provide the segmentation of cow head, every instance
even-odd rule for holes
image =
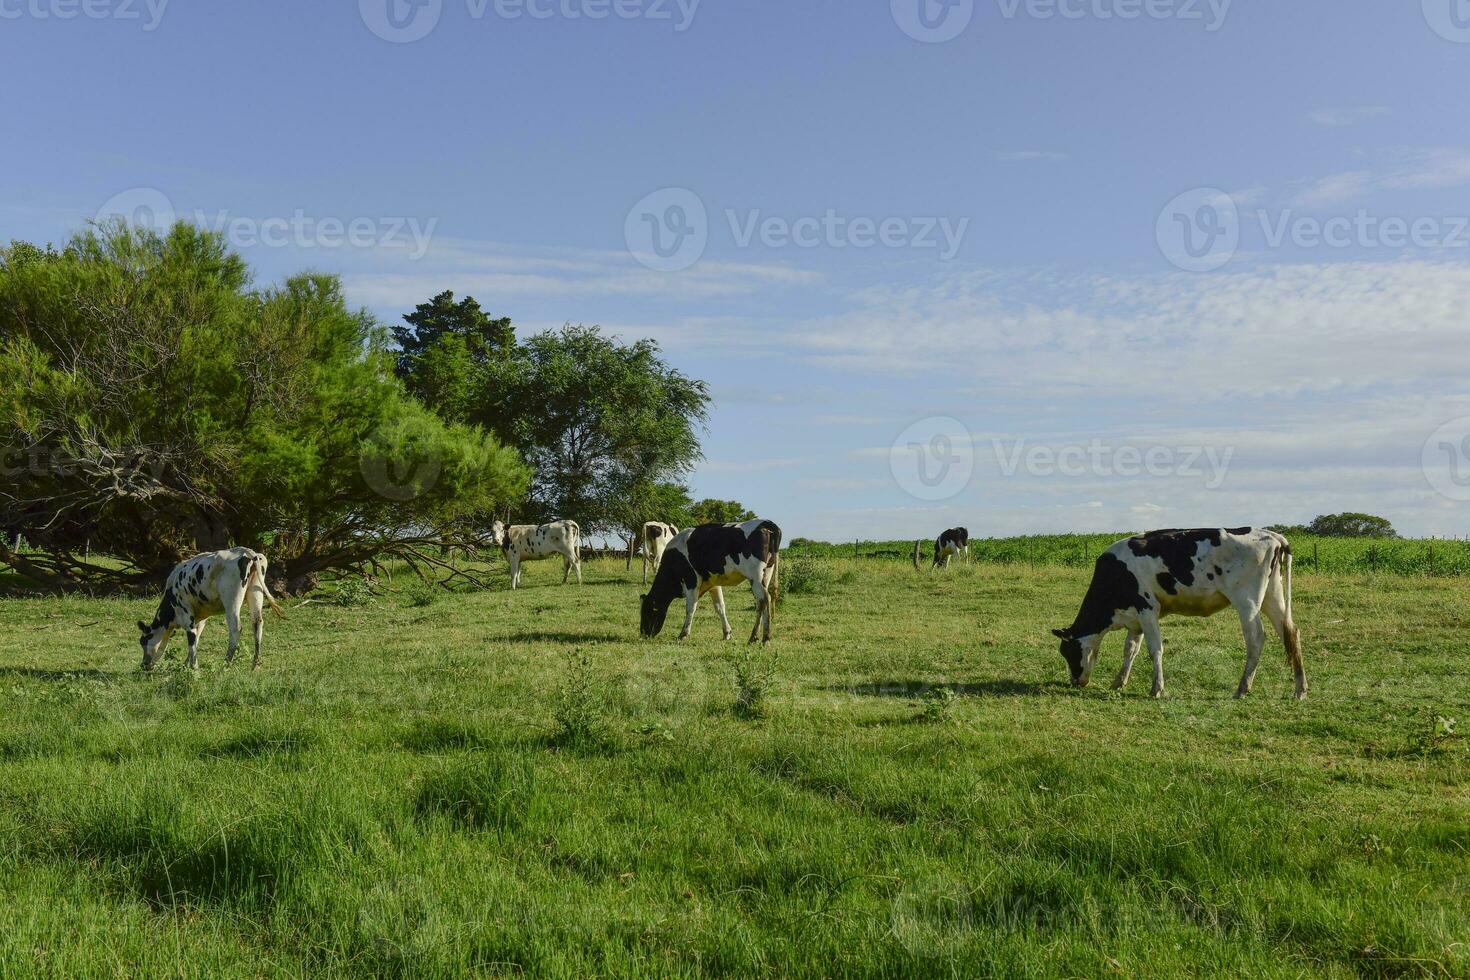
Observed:
[[[647,638],[655,637],[662,631],[672,599],[662,601],[648,593],[641,595],[640,634]]]
[[[508,536],[505,523],[497,519],[491,526],[490,539],[494,546],[502,550],[506,547]]]
[[[137,625],[140,631],[140,645],[142,649],[142,670],[151,670],[158,659],[159,653],[168,634],[168,630],[164,627],[139,621]]]
[[[1071,683],[1076,687],[1086,687],[1089,683],[1092,671],[1097,659],[1101,636],[1096,634],[1090,636],[1080,637],[1074,635],[1071,629],[1056,629],[1051,632],[1060,640],[1060,652],[1067,664],[1069,670]]]

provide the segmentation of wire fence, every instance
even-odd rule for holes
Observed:
[[[1451,577],[1470,575],[1470,539],[1450,538],[1418,539],[1356,539],[1295,536],[1291,539],[1295,571],[1329,574],[1382,574]],[[970,539],[970,560],[991,564],[1090,567],[1105,548],[1126,534],[1064,534],[980,539]],[[790,552],[818,557],[839,557],[913,562],[915,553],[914,541],[857,541],[841,544],[796,539],[790,546]],[[932,561],[934,541],[919,542],[920,562]]]

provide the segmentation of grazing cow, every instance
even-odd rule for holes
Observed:
[[[494,523],[492,533],[494,539],[509,563],[512,590],[519,587],[521,562],[545,559],[560,555],[564,560],[563,584],[567,583],[571,571],[575,570],[578,584],[582,583],[580,555],[580,527],[574,520],[561,520],[538,526],[522,525],[508,527],[498,520]]]
[[[733,633],[726,614],[722,588],[748,580],[757,603],[757,616],[749,642],[754,643],[764,626],[763,642],[771,640],[771,607],[778,590],[778,573],[781,532],[775,523],[757,518],[737,524],[707,524],[688,529],[675,536],[667,547],[649,592],[641,596],[640,632],[645,638],[659,635],[672,602],[681,593],[686,601],[686,617],[678,639],[688,638],[699,597],[710,591],[727,641]]]
[[[969,552],[969,534],[967,529],[962,527],[947,529],[935,541],[935,552],[931,571],[942,564],[947,567],[954,556],[961,555],[968,558]]]
[[[229,634],[226,664],[233,662],[239,642],[241,606],[248,602],[254,633],[254,651],[253,668],[259,669],[263,628],[263,604],[269,604],[278,615],[284,615],[266,584],[267,560],[265,556],[246,548],[237,548],[198,555],[177,565],[168,578],[160,606],[152,624],[139,621],[144,670],[152,669],[176,628],[186,630],[189,648],[187,667],[197,669],[197,648],[206,620],[222,611],[225,615]]]
[[[642,526],[639,543],[643,557],[643,584],[647,585],[650,563],[656,575],[665,550],[672,539],[679,533],[679,529],[673,525],[660,522],[649,521]]]
[[[1126,684],[1141,641],[1146,639],[1153,663],[1153,697],[1161,697],[1164,689],[1162,666],[1163,644],[1159,621],[1164,615],[1208,616],[1233,605],[1240,618],[1246,646],[1246,664],[1236,695],[1241,698],[1250,692],[1266,636],[1262,613],[1282,638],[1295,679],[1295,697],[1301,699],[1307,690],[1298,632],[1291,615],[1291,550],[1287,539],[1274,531],[1246,527],[1230,529],[1163,530],[1125,539],[1108,547],[1096,562],[1093,578],[1072,627],[1055,631],[1075,686],[1087,686],[1105,634],[1118,628],[1127,630],[1123,664],[1112,686],[1118,690]]]

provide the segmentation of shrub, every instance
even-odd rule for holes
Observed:
[[[736,695],[734,710],[738,716],[746,718],[761,718],[767,715],[769,698],[774,682],[779,656],[775,651],[763,652],[754,647],[749,647],[735,665],[734,680]]]
[[[375,595],[369,583],[364,578],[348,578],[340,580],[332,597],[333,604],[342,607],[361,607],[375,603]]]
[[[583,748],[599,746],[605,742],[607,730],[606,714],[607,698],[600,688],[589,657],[581,651],[576,651],[567,657],[567,677],[557,691],[553,712],[556,727],[552,737],[553,744]]]

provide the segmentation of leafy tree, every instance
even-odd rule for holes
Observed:
[[[689,378],[667,364],[653,340],[624,344],[593,327],[569,325],[530,337],[505,359],[488,361],[482,368],[476,405],[468,417],[519,448],[536,473],[519,517],[532,522],[562,517],[577,519],[589,533],[631,535],[644,520],[658,517],[664,507],[679,498],[668,489],[700,459],[699,431],[707,421],[709,394],[705,383]]]
[[[455,303],[453,292],[445,291],[403,317],[407,325],[394,327],[391,334],[399,349],[394,370],[410,392],[447,420],[463,422],[470,416],[481,369],[490,361],[507,357],[515,347],[514,330],[509,318],[496,319],[486,315],[472,296]]]
[[[1396,538],[1397,533],[1388,519],[1368,514],[1347,512],[1339,514],[1317,516],[1306,528],[1306,534],[1325,537],[1370,538]]]
[[[252,289],[248,269],[219,236],[181,222],[164,235],[118,223],[79,233],[62,252],[17,243],[0,252],[0,511],[0,526],[21,528],[34,550],[19,555],[0,545],[0,559],[37,581],[59,588],[150,583],[192,550],[238,544],[267,550],[274,568],[303,586],[319,571],[368,566],[389,555],[432,564],[422,549],[474,513],[518,498],[530,477],[515,452],[474,426],[444,422],[405,394],[394,374],[386,333],[367,313],[348,310],[335,277],[307,274],[266,289]]]
[[[738,501],[708,498],[691,505],[691,524],[717,523],[737,523],[756,518],[755,514]]]

